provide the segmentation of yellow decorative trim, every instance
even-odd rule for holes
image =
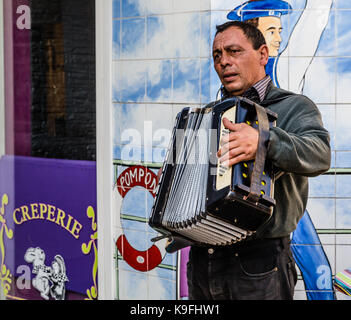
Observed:
[[[92,229],[94,233],[90,236],[90,240],[88,244],[83,243],[81,249],[82,247],[82,252],[87,256],[90,252],[93,245],[95,258],[92,272],[94,284],[89,290],[88,288],[86,292],[88,296],[89,297],[84,300],[96,300],[98,295],[97,280],[98,261],[97,244],[96,245],[97,239],[97,229],[96,216],[94,210],[90,205],[87,210],[87,216],[92,219]]]
[[[5,266],[5,253],[4,234],[4,230],[8,239],[12,240],[13,236],[13,230],[9,229],[6,224],[5,215],[5,206],[8,205],[9,200],[7,194],[4,194],[2,197],[0,212],[0,222],[1,226],[0,233],[0,250],[1,254],[0,275],[0,284],[2,289],[5,296],[8,294],[11,289],[12,280],[12,276],[9,269]]]

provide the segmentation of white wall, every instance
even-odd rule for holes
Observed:
[[[113,225],[112,198],[113,173],[112,158],[112,144],[108,142],[112,139],[111,129],[112,131],[111,86],[112,41],[112,0],[97,0],[96,3],[96,93],[97,103],[96,108],[97,124],[97,184],[98,188],[97,192],[98,206],[98,259],[99,263],[98,272],[98,276],[99,300],[110,300],[116,298],[115,263],[114,258],[115,248],[112,229]]]

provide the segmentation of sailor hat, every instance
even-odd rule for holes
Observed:
[[[227,16],[228,20],[240,21],[244,21],[255,18],[271,16],[274,17],[280,17],[285,14],[288,14],[292,8],[290,4],[285,1],[279,0],[251,0],[253,1],[248,1],[240,5],[231,11]]]

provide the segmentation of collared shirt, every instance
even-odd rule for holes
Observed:
[[[260,102],[262,102],[264,99],[267,91],[267,87],[268,85],[271,81],[271,79],[269,75],[267,75],[267,76],[255,84],[252,88],[254,88],[257,92],[258,93]]]
[[[243,95],[243,96],[254,100],[255,96],[260,100],[256,103],[261,102],[264,100],[267,90],[268,84],[272,81],[269,75],[266,76],[266,77],[259,81],[246,91]],[[224,87],[221,88],[222,99],[225,99],[229,97],[228,93]]]

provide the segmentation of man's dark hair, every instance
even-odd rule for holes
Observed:
[[[216,31],[217,29],[216,35],[222,32],[231,27],[236,27],[242,30],[247,39],[250,40],[253,46],[254,50],[258,50],[262,45],[266,44],[265,38],[264,37],[260,30],[256,28],[253,24],[245,22],[237,21],[229,21],[227,22],[216,26]]]
[[[257,16],[256,18],[252,18],[252,19],[245,20],[245,22],[255,26],[257,28],[259,24],[259,19]]]

